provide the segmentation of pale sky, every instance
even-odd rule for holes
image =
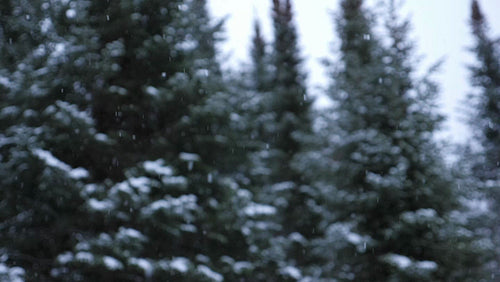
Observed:
[[[470,11],[470,0],[406,0],[401,11],[403,15],[409,15],[413,29],[410,36],[417,43],[417,55],[425,56],[420,66],[426,68],[441,58],[446,59],[437,78],[441,88],[440,99],[441,111],[447,118],[440,136],[454,142],[463,142],[471,135],[464,121],[467,117],[463,110],[468,106],[465,100],[466,96],[470,91],[467,64],[474,62],[474,56],[466,50],[473,44],[468,24]],[[293,7],[302,55],[305,60],[303,66],[308,75],[308,84],[311,95],[321,94],[321,88],[327,85],[326,69],[321,65],[320,60],[333,54],[331,50],[336,47],[335,30],[332,13],[338,10],[338,0],[293,0]],[[226,62],[227,66],[237,66],[249,60],[249,50],[254,18],[259,18],[265,37],[269,43],[272,38],[272,26],[270,22],[270,12],[271,0],[209,0],[210,12],[217,18],[228,16],[225,26],[226,41],[220,46],[223,52],[231,55]],[[500,36],[500,0],[479,0],[481,7],[487,18],[490,28],[490,35],[496,37]],[[366,7],[377,7],[378,0],[367,0]],[[318,99],[319,104],[324,104],[324,100]]]

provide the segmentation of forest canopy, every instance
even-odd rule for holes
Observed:
[[[332,21],[337,40],[334,58],[325,65],[329,86],[322,92],[332,100],[332,106],[318,110],[308,87],[292,0],[271,0],[272,39],[264,38],[260,21],[255,20],[247,64],[228,70],[221,67],[220,49],[225,21],[211,17],[205,0],[39,0],[25,1],[5,0],[0,2],[0,281],[466,281],[494,281],[500,274],[500,59],[499,40],[492,35],[478,1],[471,0],[469,29],[475,40],[469,51],[477,60],[468,70],[474,92],[469,95],[470,125],[474,132],[473,144],[456,148],[457,163],[444,162],[449,148],[434,138],[444,119],[437,109],[440,87],[434,75],[440,69],[438,64],[421,74],[409,20],[400,16],[398,1],[385,0],[377,10],[360,0],[341,0]]]

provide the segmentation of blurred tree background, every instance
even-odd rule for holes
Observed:
[[[292,0],[272,0],[273,38],[264,38],[259,21],[255,21],[249,64],[233,70],[222,70],[219,44],[223,43],[224,21],[211,18],[205,0],[112,0],[19,1],[5,0],[0,5],[0,281],[494,281],[500,274],[499,185],[500,119],[500,54],[498,41],[489,34],[488,25],[477,0],[471,2],[470,28],[476,41],[471,50],[478,60],[470,67],[472,127],[479,145],[458,149],[460,161],[453,165],[444,162],[443,146],[433,138],[443,119],[435,106],[440,87],[433,77],[440,63],[421,75],[414,74],[419,62],[409,35],[410,21],[398,16],[398,1],[385,0],[379,12],[374,12],[361,0],[342,0],[334,21],[339,40],[336,59],[326,63],[331,86],[322,93],[330,97],[334,106],[321,110],[315,109],[306,82]]]

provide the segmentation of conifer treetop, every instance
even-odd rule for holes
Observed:
[[[473,0],[471,6],[471,11],[472,11],[471,15],[471,19],[474,26],[482,26],[484,23],[484,17],[482,13],[481,9],[477,0]]]

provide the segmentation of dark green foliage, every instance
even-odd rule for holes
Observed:
[[[291,1],[273,1],[272,14],[274,33],[271,52],[268,56],[257,24],[255,28],[252,49],[252,67],[250,74],[254,87],[255,95],[259,95],[257,102],[259,107],[253,119],[261,126],[253,130],[253,137],[263,146],[251,155],[251,180],[256,186],[256,197],[263,202],[276,208],[277,214],[269,224],[270,228],[260,233],[274,237],[270,240],[257,243],[261,253],[257,261],[260,281],[294,281],[307,275],[307,267],[315,263],[310,256],[310,239],[317,236],[318,224],[322,211],[316,202],[318,195],[305,176],[300,166],[296,165],[297,159],[307,148],[307,141],[312,133],[311,106],[313,101],[307,94],[304,75],[301,69],[301,60]],[[263,66],[263,62],[269,62],[272,68]]]
[[[500,157],[498,149],[500,142],[500,130],[499,126],[500,114],[500,53],[497,42],[489,37],[487,23],[481,11],[477,1],[472,1],[471,16],[470,22],[475,42],[472,49],[477,59],[477,64],[470,67],[472,85],[477,89],[477,94],[472,97],[476,103],[475,106],[476,114],[474,118],[471,122],[474,130],[484,149],[485,163],[477,168],[477,174],[484,174],[479,177],[486,179],[497,179],[499,166],[498,161]]]
[[[480,150],[473,155],[472,178],[477,181],[476,186],[482,187],[488,201],[490,209],[488,226],[491,231],[491,238],[495,247],[500,241],[500,232],[498,228],[498,214],[500,199],[500,187],[499,178],[500,168],[499,164],[500,156],[499,152],[500,144],[500,52],[498,41],[490,37],[487,21],[482,12],[478,2],[472,0],[470,24],[474,40],[474,44],[471,50],[476,58],[476,63],[469,67],[471,79],[471,83],[474,88],[474,93],[468,97],[473,103],[473,113],[470,124],[476,138],[481,146]],[[495,259],[493,263],[488,266],[493,275],[498,275],[498,270],[500,251],[496,246],[494,252]]]
[[[260,92],[265,92],[270,90],[272,86],[271,83],[271,78],[270,61],[269,55],[266,50],[267,45],[262,35],[259,21],[256,20],[254,23],[254,34],[253,34],[251,50],[252,68],[250,72],[252,84],[254,85],[254,90]]]
[[[274,67],[273,74],[273,94],[271,102],[272,107],[272,111],[276,116],[276,127],[270,140],[272,147],[280,150],[278,158],[281,165],[274,171],[279,174],[275,176],[274,181],[292,180],[292,170],[289,166],[291,160],[294,154],[300,151],[300,142],[293,135],[294,132],[302,132],[307,133],[310,129],[310,108],[311,102],[306,93],[305,82],[305,78],[300,69],[301,58],[299,53],[297,35],[294,22],[290,0],[283,1],[273,0],[273,24],[274,30],[273,53],[272,63]]]
[[[80,208],[84,200],[80,194],[84,182],[95,175],[87,168],[107,146],[97,138],[93,120],[88,114],[83,104],[85,93],[79,86],[78,80],[85,78],[72,63],[86,54],[86,46],[79,45],[76,35],[65,37],[59,32],[60,25],[56,19],[64,15],[68,8],[62,3],[49,4],[42,1],[32,1],[19,5],[13,2],[6,1],[1,29],[10,40],[2,41],[2,59],[0,63],[2,85],[0,121],[1,127],[0,165],[1,183],[0,199],[1,212],[0,242],[2,257],[12,266],[22,266],[26,271],[25,279],[41,281],[47,280],[55,257],[74,243],[74,233],[86,224],[74,219],[84,217]],[[69,28],[78,28],[70,24]]]
[[[443,118],[436,113],[435,99],[439,89],[429,74],[419,79],[414,76],[413,44],[407,38],[409,22],[400,21],[392,4],[384,25],[387,39],[374,32],[375,23],[360,0],[343,0],[337,22],[341,56],[332,69],[332,85],[328,93],[335,103],[330,112],[315,113],[307,91],[291,0],[272,0],[273,40],[268,45],[256,21],[252,41],[250,66],[237,75],[222,72],[218,57],[223,21],[212,21],[205,0],[143,0],[0,1],[0,281],[345,281],[478,281],[490,257],[483,251],[492,246],[481,214],[463,206],[469,194],[480,200],[476,178],[450,174],[440,157],[441,148],[432,139]],[[471,68],[473,83],[480,91],[476,121],[484,150],[484,163],[463,169],[477,172],[485,187],[497,187],[496,178],[497,102],[499,63],[495,41],[490,39],[477,2],[473,1],[472,27],[477,40],[475,48],[480,64]],[[488,264],[487,271],[496,268],[494,263]]]
[[[133,281],[149,279],[162,280],[166,279],[207,280],[211,268],[229,278],[243,277],[252,267],[238,261],[247,259],[247,240],[242,231],[246,216],[245,207],[252,204],[250,195],[223,175],[231,168],[230,154],[229,115],[221,74],[216,58],[216,43],[221,24],[211,24],[204,1],[124,1],[83,1],[63,3],[29,3],[13,6],[13,10],[33,9],[28,25],[19,14],[4,18],[9,23],[2,26],[18,46],[28,48],[26,54],[2,52],[2,88],[2,144],[1,149],[2,201],[2,261],[11,266],[22,265],[29,280],[102,280]],[[177,257],[184,257],[178,262],[180,270],[155,263]],[[26,29],[45,28],[40,38],[25,37]],[[131,239],[125,234],[131,227],[137,236]],[[147,164],[158,167],[163,175],[147,168]],[[181,173],[182,177],[170,175],[169,171]],[[146,261],[150,264],[153,272],[145,268]],[[167,161],[172,167],[162,165]],[[2,45],[7,51],[10,45]]]
[[[453,183],[440,157],[439,148],[432,139],[433,133],[442,118],[435,114],[435,99],[438,89],[436,84],[427,77],[417,80],[413,79],[412,45],[406,37],[409,23],[397,19],[394,5],[390,7],[386,28],[390,40],[388,46],[384,46],[372,30],[374,23],[360,1],[345,0],[341,2],[341,12],[337,20],[341,57],[338,68],[333,72],[334,78],[330,92],[335,104],[335,116],[332,120],[340,137],[331,153],[335,164],[331,173],[334,185],[330,202],[333,215],[323,243],[329,244],[336,254],[325,257],[337,261],[330,274],[342,279],[381,281],[395,280],[430,281],[469,278],[469,271],[461,271],[466,267],[472,269],[479,265],[471,263],[480,251],[473,248],[468,237],[460,235],[457,230],[465,227],[451,218],[451,212],[459,206],[453,191]],[[461,248],[451,248],[450,243],[459,244]],[[458,256],[465,260],[454,260]]]
[[[239,263],[242,267],[238,269],[238,260],[246,259],[246,240],[241,231],[244,224],[248,218],[244,209],[236,209],[251,205],[248,192],[240,189],[231,179],[215,176],[197,180],[194,175],[203,171],[203,164],[196,156],[185,153],[179,157],[187,165],[192,167],[192,172],[185,176],[177,175],[172,167],[165,164],[164,160],[147,161],[126,172],[127,180],[120,182],[109,188],[99,185],[88,185],[84,191],[88,199],[86,204],[88,211],[97,223],[104,224],[105,231],[89,238],[81,238],[73,250],[59,255],[57,259],[60,265],[54,272],[56,276],[66,281],[93,280],[106,278],[115,281],[131,281],[144,280],[163,281],[167,280],[186,281],[211,281],[205,270],[216,271],[215,277],[238,278],[244,277],[253,267],[248,263]]]

